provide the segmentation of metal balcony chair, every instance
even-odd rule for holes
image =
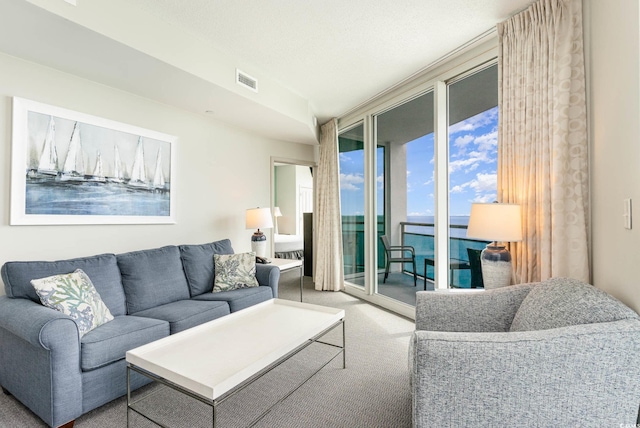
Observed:
[[[382,235],[380,238],[383,244],[386,256],[386,265],[383,283],[385,283],[389,273],[389,268],[391,263],[412,263],[413,265],[414,286],[417,286],[417,279],[415,257],[415,249],[411,246],[391,246],[387,235]],[[394,258],[393,254],[400,254]]]

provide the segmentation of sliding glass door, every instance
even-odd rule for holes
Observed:
[[[364,127],[362,123],[341,132],[338,139],[339,151],[340,185],[344,275],[346,281],[355,286],[364,287],[365,257],[365,160],[364,137]]]
[[[477,260],[480,252],[488,242],[465,238],[472,202],[494,202],[497,197],[497,146],[498,106],[497,65],[486,68],[477,70],[456,79],[448,85],[448,111],[449,125],[448,129],[449,151],[448,163],[449,179],[449,227],[450,233],[449,246],[450,258],[449,287],[468,288],[482,286],[481,270]]]
[[[434,233],[434,135],[433,92],[429,91],[403,103],[374,116],[374,136],[377,146],[386,150],[376,150],[378,170],[376,175],[378,222],[378,258],[377,293],[411,305],[415,305],[415,290],[426,288],[428,279],[428,288],[433,289]],[[393,250],[387,251],[381,238],[383,234]],[[397,258],[407,260],[398,263]]]
[[[466,231],[472,202],[491,202],[497,198],[497,67],[493,58],[486,53],[483,64],[472,68],[458,67],[373,106],[342,128],[339,135],[340,178],[345,279],[348,291],[411,317],[417,291],[453,288],[483,287],[473,258],[487,243],[466,238]]]

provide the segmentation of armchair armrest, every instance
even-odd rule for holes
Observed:
[[[502,333],[484,333],[416,331],[412,338],[412,382],[414,427],[445,426],[510,426],[515,421],[535,421],[536,426],[603,426],[635,425],[640,397],[640,367],[637,363],[637,357],[640,353],[640,324],[638,320],[628,319],[614,322],[579,325],[548,330]]]
[[[69,317],[59,312],[24,298],[10,298],[6,296],[0,296],[0,384],[19,400],[51,426],[58,426],[73,420],[82,414],[82,385],[79,332],[76,323]]]
[[[507,332],[521,303],[535,285],[533,283],[475,292],[444,292],[422,291],[416,293],[416,330],[463,332]]]
[[[276,298],[278,297],[278,284],[280,276],[280,269],[274,265],[256,264],[256,278],[260,286],[268,286],[272,288],[273,297]]]

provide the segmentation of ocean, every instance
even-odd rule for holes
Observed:
[[[27,177],[26,189],[25,214],[52,215],[96,215],[119,216],[170,216],[170,191],[155,192],[131,188],[122,183],[86,182],[65,182],[53,180],[32,180]]]

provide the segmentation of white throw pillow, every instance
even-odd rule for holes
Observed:
[[[232,254],[226,255],[218,254],[214,254],[215,273],[214,286],[212,292],[217,292],[234,290],[240,288],[256,287],[259,285],[255,275],[256,270],[255,261],[255,252],[248,253]]]
[[[31,282],[43,305],[68,315],[77,323],[80,333],[80,337],[98,326],[114,319],[108,308],[104,303],[87,274],[82,269],[78,269],[72,273],[31,280]]]

